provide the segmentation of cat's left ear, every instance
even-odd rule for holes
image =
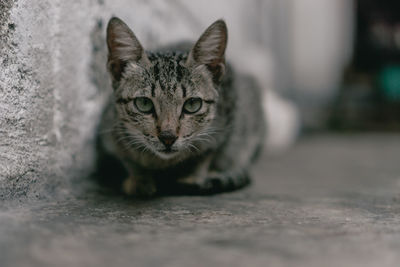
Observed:
[[[201,65],[206,65],[209,71],[212,73],[214,81],[220,81],[225,71],[225,48],[226,50],[228,36],[226,23],[222,20],[218,20],[207,28],[196,43],[192,49],[190,53],[187,61],[187,65],[191,67]]]

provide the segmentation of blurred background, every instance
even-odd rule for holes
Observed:
[[[267,40],[263,40],[268,46],[273,55],[274,65],[274,89],[283,97],[290,100],[299,110],[303,132],[319,130],[372,131],[399,131],[400,83],[400,38],[400,16],[398,12],[400,5],[399,1],[379,1],[369,0],[355,1],[303,0],[301,1],[269,1],[267,20],[264,24],[271,28]],[[266,1],[259,1],[265,5]]]

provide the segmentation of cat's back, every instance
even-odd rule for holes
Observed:
[[[247,74],[243,74],[234,70],[234,66],[227,64],[227,70],[225,79],[221,87],[220,104],[224,114],[221,115],[226,117],[227,121],[226,127],[229,133],[229,140],[225,145],[223,151],[224,157],[232,158],[232,162],[240,162],[241,164],[248,165],[254,160],[263,146],[266,133],[266,127],[265,116],[261,101],[263,92],[255,77]]]

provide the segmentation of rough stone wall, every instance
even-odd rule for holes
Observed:
[[[153,49],[158,46],[177,40],[197,38],[204,29],[215,20],[222,17],[226,19],[230,29],[230,42],[228,48],[228,58],[241,63],[242,68],[246,69],[246,61],[253,66],[254,57],[246,56],[246,51],[261,51],[255,57],[266,58],[264,66],[269,66],[268,51],[264,49],[248,49],[259,46],[259,36],[252,31],[256,18],[252,14],[260,13],[259,7],[265,7],[265,1],[219,1],[217,5],[212,1],[189,1],[175,0],[171,1],[109,0],[73,1],[51,0],[0,0],[0,7],[0,200],[10,199],[30,200],[60,196],[68,196],[84,185],[84,178],[93,168],[93,140],[94,132],[104,101],[111,91],[105,67],[105,56],[104,28],[111,15],[118,15],[130,25],[146,49]],[[268,82],[269,72],[265,71],[264,79]]]
[[[75,5],[60,1],[6,1],[7,10],[1,10],[1,68],[0,127],[1,131],[0,148],[0,195],[2,199],[14,199],[23,196],[30,198],[39,198],[47,196],[49,192],[66,193],[72,177],[81,176],[90,164],[90,138],[101,103],[99,99],[99,92],[91,80],[88,67],[91,59],[92,47],[89,36],[95,24],[93,19],[82,11],[91,9],[92,5]]]

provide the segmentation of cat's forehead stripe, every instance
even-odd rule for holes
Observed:
[[[152,64],[152,69],[154,76],[154,81],[159,84],[162,91],[171,90],[175,91],[177,87],[182,88],[181,83],[183,79],[184,75],[186,71],[179,63],[186,58],[186,54],[174,52],[161,54],[162,53],[150,53],[149,58]],[[184,91],[183,94],[186,95]]]
[[[181,85],[182,92],[182,96],[185,98],[187,93],[186,88],[184,85]]]

